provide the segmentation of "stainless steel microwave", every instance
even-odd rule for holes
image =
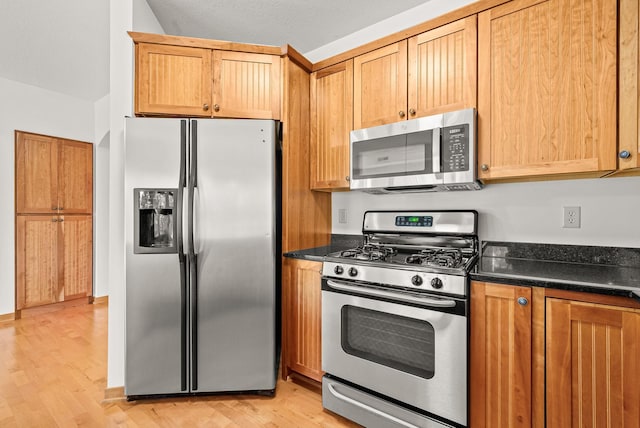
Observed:
[[[477,116],[475,108],[456,111],[385,125],[352,131],[350,135],[351,164],[350,173],[350,189],[376,193],[475,190],[481,189],[482,185],[477,178],[476,143],[476,130]]]

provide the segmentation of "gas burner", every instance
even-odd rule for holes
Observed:
[[[394,248],[370,244],[366,244],[360,247],[343,251],[340,253],[340,257],[359,260],[376,261],[385,261],[397,253],[398,252]]]
[[[452,268],[457,268],[463,264],[462,251],[455,249],[430,249],[425,249],[418,253],[410,255],[405,258],[405,263],[415,265],[424,265],[445,267]]]

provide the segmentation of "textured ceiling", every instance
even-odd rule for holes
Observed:
[[[95,102],[109,93],[109,5],[111,0],[0,0],[0,77]],[[167,34],[279,46],[287,43],[304,53],[341,38],[363,28],[424,3],[425,0],[221,0],[146,0]]]
[[[279,46],[289,44],[301,52],[307,52],[387,18],[427,2],[425,0],[239,0],[146,0],[167,34]]]
[[[98,100],[109,92],[109,0],[0,0],[0,77],[92,101]]]

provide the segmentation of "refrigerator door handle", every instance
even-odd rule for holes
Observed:
[[[187,297],[187,272],[186,255],[184,247],[183,225],[184,195],[184,190],[186,186],[186,164],[187,142],[187,120],[181,120],[180,143],[180,167],[176,206],[176,235],[178,246],[178,254],[180,269],[181,321],[181,391],[187,391],[188,369],[188,350],[187,346],[188,328]]]
[[[198,378],[197,374],[198,366],[197,357],[198,353],[197,349],[198,327],[197,329],[198,309],[197,300],[198,292],[197,269],[197,256],[194,245],[194,195],[197,184],[197,120],[191,120],[191,140],[189,170],[187,212],[187,234],[189,266],[190,288],[190,306],[191,318],[190,322],[191,330],[191,391],[197,391],[198,387]]]

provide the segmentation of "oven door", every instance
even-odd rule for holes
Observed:
[[[466,301],[407,293],[372,287],[365,287],[349,282],[323,278],[322,285],[322,369],[329,374],[432,414],[466,426],[467,420],[467,331]]]

